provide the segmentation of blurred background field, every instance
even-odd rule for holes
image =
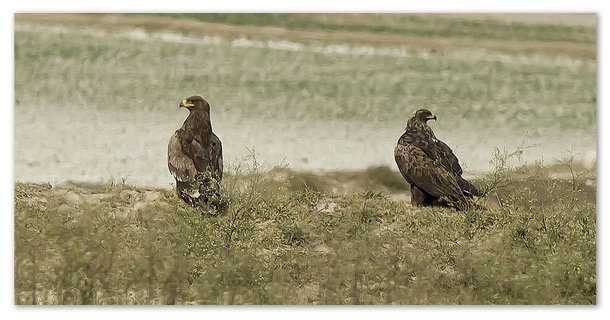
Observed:
[[[527,146],[520,160],[527,164],[539,160],[550,163],[570,155],[589,168],[596,162],[596,16],[591,14],[538,15],[352,14],[16,14],[15,19],[15,180],[58,183],[66,180],[95,182],[120,181],[141,185],[169,187],[172,179],[166,168],[166,140],[187,116],[185,110],[176,109],[179,99],[198,93],[211,102],[213,127],[224,143],[225,163],[231,163],[255,149],[260,161],[270,167],[281,165],[298,170],[322,173],[331,171],[362,170],[372,166],[386,166],[396,172],[392,151],[410,113],[417,108],[430,108],[440,119],[431,125],[437,134],[453,148],[471,176],[490,171],[494,147],[511,150],[518,146]]]

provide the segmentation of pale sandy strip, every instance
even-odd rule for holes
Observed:
[[[169,187],[173,180],[167,168],[167,140],[187,114],[175,110],[144,113],[134,111],[102,112],[91,113],[81,108],[61,107],[37,108],[23,105],[15,115],[15,180],[20,181],[47,182],[57,183],[70,180],[94,182],[120,181],[124,178],[130,184]],[[396,170],[393,154],[395,144],[404,126],[403,119],[383,123],[353,122],[340,120],[311,122],[239,118],[227,113],[217,112],[212,117],[214,130],[222,140],[225,163],[228,169],[249,153],[248,149],[254,149],[265,168],[287,164],[291,169],[318,172],[341,170],[360,170],[371,166],[384,165]],[[569,155],[588,165],[596,163],[595,135],[582,133],[548,134],[527,138],[526,134],[499,129],[484,134],[471,130],[458,130],[446,131],[439,125],[434,128],[438,136],[453,148],[469,176],[490,171],[494,147],[511,151],[522,144],[529,146],[521,156],[522,164],[542,160],[548,164]]]

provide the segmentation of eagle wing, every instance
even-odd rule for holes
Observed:
[[[444,168],[455,174],[460,175],[464,172],[461,167],[457,158],[449,146],[442,141],[437,139],[433,145],[432,144],[433,151],[441,162]]]
[[[220,181],[222,178],[223,165],[222,150],[222,144],[219,138],[213,133],[211,133],[208,144],[205,143],[196,138],[194,139],[184,147],[189,150],[188,154],[193,160],[198,172],[206,172],[211,173],[213,177]]]
[[[421,148],[411,145],[404,145],[398,144],[394,150],[395,160],[402,175],[411,185],[414,185],[435,197],[448,196],[453,196],[457,197],[462,196],[462,192],[454,174],[450,173],[442,164],[440,161],[432,159]]]
[[[193,181],[197,171],[193,161],[183,150],[183,146],[185,142],[181,140],[180,130],[177,130],[172,136],[169,141],[168,148],[168,166],[169,170],[176,180],[182,182],[188,182]]]
[[[457,182],[464,195],[471,196],[480,196],[481,194],[476,187],[466,180],[461,177],[463,170],[459,163],[457,158],[449,146],[442,141],[436,140],[435,146],[441,162],[443,167],[454,174]]]
[[[457,158],[449,146],[443,142],[435,138],[431,130],[421,127],[408,127],[397,144],[404,145],[410,144],[418,148],[426,154],[431,159],[440,161],[445,169],[453,173],[460,175],[462,174],[462,169]]]

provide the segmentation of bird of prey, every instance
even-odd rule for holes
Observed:
[[[428,125],[426,121],[438,119],[433,113],[425,109],[420,109],[413,112],[407,122],[406,130],[399,139],[394,151],[395,160],[400,171],[405,180],[410,184],[411,202],[413,206],[429,206],[433,205],[452,206],[459,210],[470,208],[469,198],[482,195],[471,183],[461,177],[463,171],[455,155],[448,145],[437,139],[432,130]]]
[[[220,197],[220,182],[222,178],[223,168],[222,145],[220,139],[213,133],[210,118],[210,104],[200,96],[192,96],[181,101],[179,107],[188,109],[189,113],[181,128],[175,131],[169,141],[168,148],[168,167],[170,172],[176,180],[176,191],[179,197],[192,207],[205,207],[217,209]]]

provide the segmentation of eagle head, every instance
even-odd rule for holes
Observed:
[[[425,123],[429,120],[433,120],[432,119],[436,121],[437,119],[436,115],[435,115],[430,111],[426,109],[418,109],[411,114],[410,121],[415,120],[420,122]]]
[[[200,109],[204,111],[209,112],[209,107],[210,109],[209,103],[200,96],[191,96],[181,101],[179,105],[179,108],[183,107],[188,109],[189,111],[198,110]]]

